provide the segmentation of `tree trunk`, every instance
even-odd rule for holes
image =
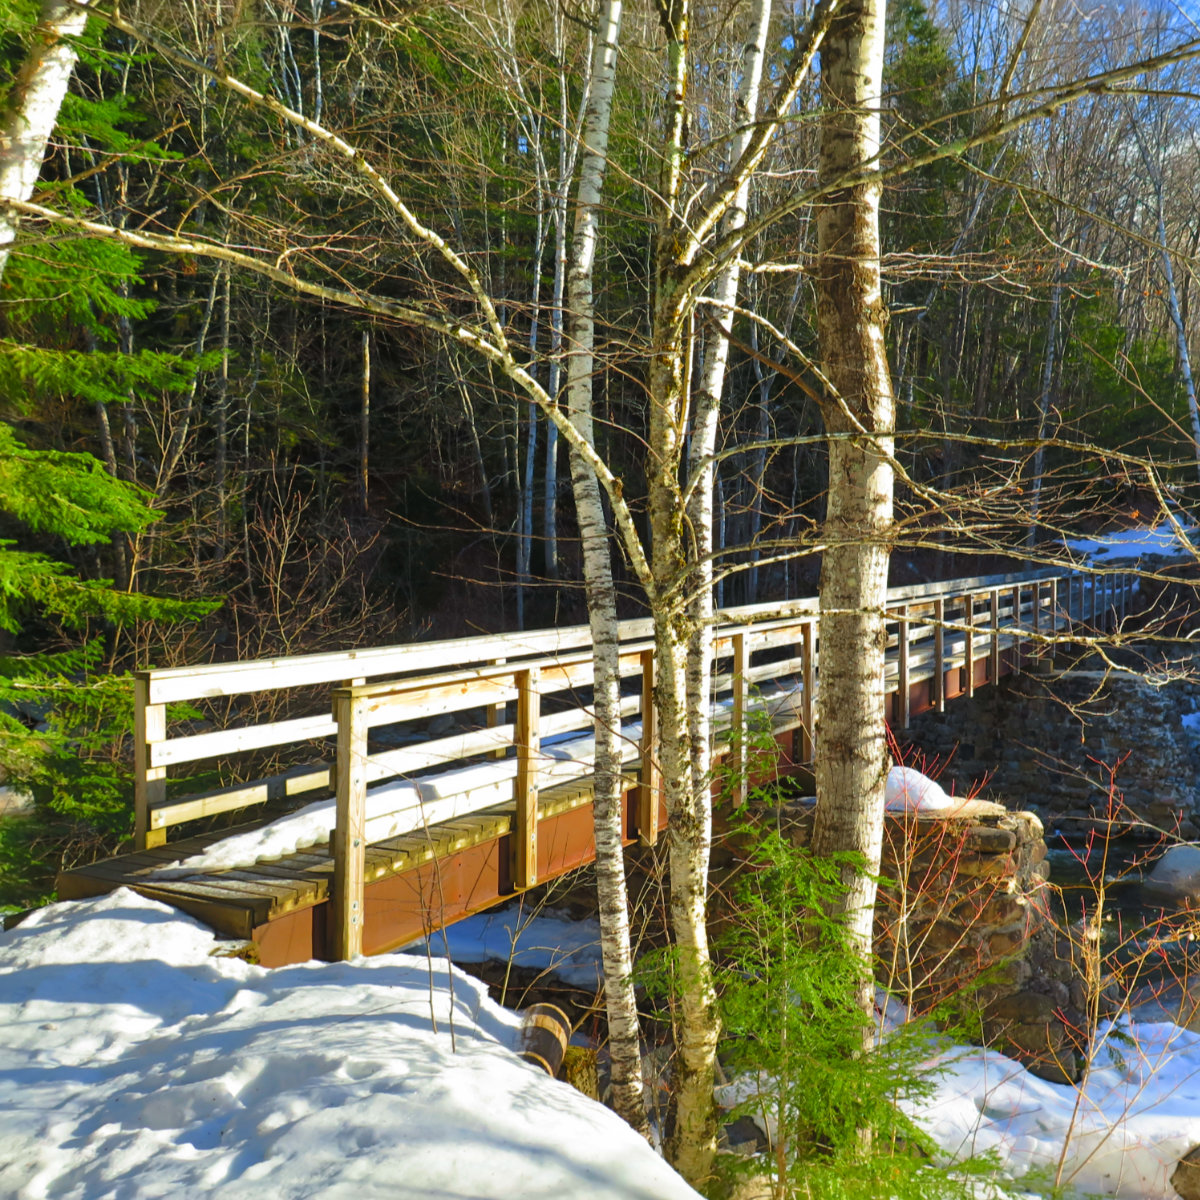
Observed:
[[[1063,270],[1057,265],[1052,289],[1046,331],[1046,343],[1038,407],[1038,421],[1030,487],[1029,525],[1026,536],[1026,548],[1031,551],[1036,542],[1038,533],[1038,521],[1045,466],[1045,449],[1044,442],[1053,393],[1063,284]]]
[[[697,792],[710,786],[711,756],[711,687],[713,652],[713,576],[715,472],[714,461],[721,403],[740,276],[739,260],[735,255],[713,283],[712,293],[717,303],[712,315],[715,328],[706,341],[700,385],[694,400],[688,454],[688,484],[687,511],[695,544],[693,554],[695,566],[690,599],[691,634],[688,663],[688,707],[693,787]],[[770,10],[769,0],[754,0],[750,13],[748,35],[743,46],[740,79],[734,106],[737,129],[729,148],[729,169],[736,165],[749,144],[757,113]],[[725,234],[744,227],[750,188],[748,175],[740,180],[721,227]]]
[[[1156,173],[1153,178],[1156,202],[1156,228],[1170,317],[1175,334],[1180,373],[1188,406],[1193,439],[1193,451],[1200,474],[1200,408],[1191,364],[1186,327],[1180,308],[1171,255],[1168,243],[1165,224],[1163,186],[1161,175]]]
[[[665,138],[658,198],[660,209],[654,251],[651,352],[648,369],[649,431],[646,464],[656,662],[655,696],[660,735],[660,765],[669,819],[670,916],[676,951],[678,1011],[674,1071],[675,1126],[667,1147],[668,1158],[687,1181],[700,1187],[709,1177],[717,1143],[713,1085],[719,1023],[705,920],[712,818],[708,782],[696,789],[689,718],[699,716],[689,704],[688,660],[694,627],[687,594],[696,576],[685,545],[686,503],[680,479],[684,445],[691,303],[680,283],[688,246],[694,244],[682,191],[686,156],[690,21],[690,0],[672,0],[658,9],[666,41]],[[707,745],[700,750],[707,762]]]
[[[607,526],[597,474],[574,448],[570,462],[582,548],[585,583],[594,654],[595,761],[594,816],[597,886],[615,1110],[633,1127],[648,1136],[641,1068],[640,1033],[633,983],[628,900],[622,841],[622,800],[619,629]],[[583,131],[584,148],[577,194],[571,262],[566,282],[568,335],[567,394],[570,420],[588,444],[593,444],[594,267],[622,9],[621,0],[602,0],[592,64],[592,84]]]
[[[820,590],[820,689],[818,694],[816,780],[818,800],[813,843],[815,853],[853,852],[861,861],[843,870],[845,894],[840,903],[852,945],[862,964],[857,998],[867,1014],[873,1010],[872,922],[882,837],[888,759],[884,713],[885,612],[890,535],[892,529],[894,404],[884,342],[885,315],[880,284],[879,183],[832,190],[818,205],[817,324],[824,372],[837,395],[824,397],[823,408],[829,442],[828,501]],[[884,43],[885,0],[851,0],[835,19],[821,51],[824,109],[820,153],[820,179],[829,185],[877,157],[880,135],[879,116]],[[870,1027],[864,1031],[864,1046],[870,1047]]]
[[[13,82],[0,117],[0,198],[26,201],[33,195],[47,146],[70,81],[77,56],[74,41],[84,30],[88,14],[72,0],[42,0],[30,52]],[[16,232],[16,219],[0,212],[0,278],[3,274]]]

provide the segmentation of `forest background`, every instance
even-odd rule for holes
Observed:
[[[558,408],[582,342],[569,304],[577,198],[605,42],[592,14],[556,3],[417,6],[325,0],[143,3],[102,10],[85,32],[35,196],[6,215],[23,219],[0,291],[0,389],[5,417],[3,770],[34,795],[38,815],[0,839],[15,897],[28,903],[56,863],[102,852],[128,832],[125,669],[584,621],[585,504],[571,502],[564,439],[585,447],[604,488],[590,517],[619,531],[614,612],[655,611],[662,691],[682,708],[710,608],[814,593],[820,560],[831,558],[829,456],[852,452],[896,475],[896,514],[866,533],[896,583],[1062,558],[1065,533],[1192,501],[1200,436],[1190,364],[1197,246],[1196,14],[1183,5],[892,3],[882,46],[883,90],[868,103],[883,145],[842,172],[843,191],[882,192],[883,295],[865,323],[885,334],[889,372],[878,411],[830,383],[830,346],[818,344],[829,259],[814,199],[829,211],[829,66],[808,70],[838,6],[759,7],[762,82],[781,106],[756,122],[746,92],[747,13],[739,5],[630,7],[613,84],[591,278],[595,336],[587,372],[594,427],[574,434]],[[707,789],[700,718],[676,721],[673,839],[707,845],[697,798]],[[7,0],[0,32],[13,103],[41,4]],[[738,167],[752,159],[753,191],[739,192]]]

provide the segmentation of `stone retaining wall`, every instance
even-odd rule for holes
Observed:
[[[1086,998],[1065,939],[1051,921],[1044,885],[1049,873],[1041,821],[1031,812],[1009,812],[1000,804],[969,800],[950,814],[888,813],[881,873],[890,883],[882,885],[876,911],[875,947],[879,979],[917,1014],[947,1010],[977,1029],[983,1043],[1003,1049],[1044,1077],[1060,1081],[1076,1077],[1085,1024]],[[796,800],[785,806],[782,815],[795,844],[809,842],[815,809],[812,800]]]

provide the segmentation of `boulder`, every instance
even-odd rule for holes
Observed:
[[[1171,1184],[1182,1200],[1200,1200],[1200,1146],[1196,1146],[1181,1158],[1171,1177]]]
[[[1179,844],[1171,847],[1157,860],[1145,882],[1147,891],[1158,897],[1180,903],[1200,898],[1200,847],[1189,844]]]

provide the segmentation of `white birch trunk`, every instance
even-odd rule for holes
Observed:
[[[88,13],[70,0],[43,0],[29,53],[13,82],[0,119],[0,198],[27,201],[33,194],[48,144],[76,62],[75,40],[84,30]],[[16,218],[0,211],[0,278],[4,272],[17,229]]]
[[[821,687],[818,694],[816,780],[818,798],[813,846],[819,855],[848,850],[860,856],[865,869],[845,869],[843,906],[852,945],[862,960],[858,999],[869,1014],[872,1006],[872,924],[883,827],[885,783],[888,767],[884,706],[885,611],[890,534],[892,529],[894,404],[884,342],[885,316],[880,284],[879,183],[834,190],[818,206],[817,321],[824,372],[838,393],[822,403],[829,442],[828,502],[820,590]],[[835,19],[822,47],[823,118],[819,168],[821,181],[831,183],[877,158],[886,0],[850,0]],[[869,1021],[864,1043],[870,1045]]]
[[[711,767],[711,686],[713,647],[714,462],[721,401],[729,353],[729,343],[740,278],[739,259],[735,256],[715,280],[712,293],[716,301],[712,314],[716,328],[707,339],[699,389],[694,400],[688,458],[690,495],[686,503],[694,542],[695,571],[691,601],[692,632],[688,660],[688,719],[693,787],[697,792],[709,786]],[[736,130],[729,148],[729,165],[737,164],[748,146],[758,112],[759,95],[771,7],[769,0],[753,0],[742,56],[740,77],[735,103]],[[721,228],[727,234],[744,227],[750,187],[749,174],[740,178]]]
[[[1181,375],[1189,410],[1197,469],[1200,474],[1200,411],[1191,363],[1186,329],[1180,307],[1167,235],[1165,219],[1163,170],[1161,162],[1152,156],[1144,134],[1135,117],[1133,130],[1139,153],[1153,189],[1155,201],[1156,235],[1166,288],[1168,309],[1175,335]],[[1160,144],[1166,139],[1160,138]]]
[[[691,301],[681,285],[681,266],[696,243],[687,218],[682,186],[686,155],[690,20],[689,0],[672,0],[658,10],[666,41],[665,138],[658,198],[660,213],[654,249],[654,292],[648,386],[650,409],[646,468],[656,660],[656,703],[660,735],[660,765],[669,820],[670,915],[678,966],[674,1073],[675,1126],[667,1146],[668,1158],[688,1182],[701,1187],[709,1178],[717,1145],[713,1085],[719,1023],[706,923],[712,812],[708,785],[696,788],[691,759],[688,694],[689,649],[695,629],[687,599],[696,564],[685,543],[686,507],[680,480],[684,443]]]
[[[632,1126],[648,1136],[641,1070],[640,1033],[632,976],[633,967],[623,847],[620,712],[619,633],[609,538],[596,471],[574,449],[570,461],[583,555],[584,574],[594,654],[595,757],[594,826],[598,899],[611,1059],[614,1109]],[[592,84],[583,127],[583,150],[577,194],[571,262],[567,278],[567,401],[571,423],[587,444],[594,444],[593,393],[595,303],[593,277],[622,10],[621,0],[602,0],[592,62]]]
[[[1026,548],[1031,550],[1036,541],[1039,511],[1045,465],[1045,448],[1043,442],[1050,411],[1057,353],[1057,343],[1062,291],[1062,270],[1056,266],[1055,280],[1052,288],[1050,306],[1047,322],[1046,344],[1038,409],[1037,443],[1034,456],[1029,515],[1029,526],[1026,537]]]

